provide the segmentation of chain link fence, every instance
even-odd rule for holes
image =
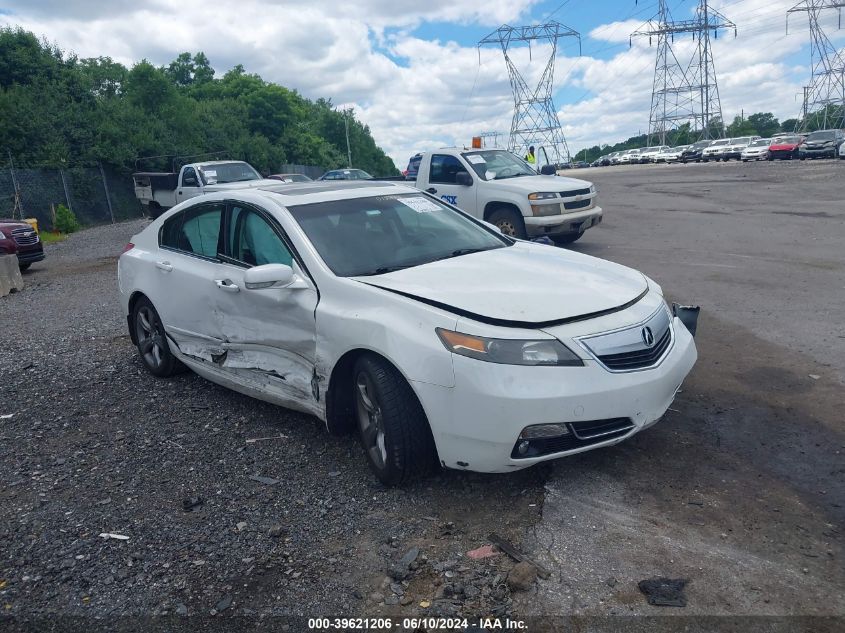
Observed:
[[[91,167],[73,167],[65,169],[20,167],[13,161],[8,159],[0,165],[0,217],[19,219],[36,218],[41,229],[52,230],[54,226],[54,211],[61,203],[72,210],[82,225],[87,226],[115,222],[142,216],[142,208],[134,193],[134,185],[130,174],[121,172],[110,166],[102,165]]]

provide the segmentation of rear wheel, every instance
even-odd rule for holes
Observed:
[[[158,377],[168,377],[184,369],[184,365],[171,353],[160,317],[151,302],[145,297],[141,297],[133,306],[132,321],[137,347],[142,361],[149,372]]]
[[[514,210],[509,208],[500,208],[493,211],[490,215],[488,221],[498,227],[503,234],[521,239],[525,239],[527,236],[523,219],[521,215]]]
[[[360,439],[371,468],[380,481],[386,485],[398,485],[427,475],[436,463],[436,451],[429,424],[419,401],[408,383],[395,367],[379,356],[369,354],[361,357],[356,363],[353,372],[353,384],[356,416]]]

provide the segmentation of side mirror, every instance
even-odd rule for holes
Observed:
[[[469,173],[465,171],[461,171],[456,174],[456,184],[463,186],[473,186],[473,180]]]
[[[540,171],[541,175],[556,175],[556,170],[554,165],[550,164],[547,164],[542,166]]]
[[[293,270],[290,266],[282,264],[266,264],[264,265],[252,267],[245,271],[244,276],[244,282],[247,289],[256,290],[277,287],[285,287],[291,285],[295,280],[295,276]]]
[[[198,186],[198,183],[196,178],[192,177],[187,177],[183,179],[183,186]]]

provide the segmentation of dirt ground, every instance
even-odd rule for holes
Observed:
[[[369,474],[355,438],[331,438],[312,419],[229,392],[191,374],[159,381],[144,372],[131,345],[116,300],[115,257],[143,221],[86,230],[47,250],[48,258],[25,274],[27,289],[0,300],[0,415],[0,459],[0,606],[17,623],[33,617],[44,631],[56,617],[199,616],[225,621],[233,631],[262,616],[493,615],[529,618],[536,631],[553,625],[561,615],[586,618],[583,630],[640,626],[620,616],[772,616],[754,623],[754,630],[836,630],[845,615],[845,413],[845,333],[842,316],[845,311],[845,160],[787,163],[634,166],[572,172],[596,183],[606,219],[572,248],[643,269],[675,299],[703,306],[698,335],[699,361],[665,420],[627,442],[510,475],[492,476],[447,472],[405,489],[385,489]],[[485,544],[491,531],[508,538],[550,570],[551,575],[518,592],[505,581],[514,562],[504,555],[472,561],[465,553]],[[650,607],[636,585],[652,575],[686,579],[687,607]],[[397,562],[418,547],[412,566],[396,574]],[[799,616],[834,616],[840,619],[804,622]],[[125,535],[128,540],[100,537],[101,532]],[[734,620],[716,619],[712,631]],[[647,622],[656,631],[668,619]],[[201,502],[185,511],[185,500]]]

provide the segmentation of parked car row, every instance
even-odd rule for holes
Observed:
[[[811,132],[807,134],[778,134],[771,138],[762,138],[755,136],[710,140],[703,140],[690,145],[674,147],[657,146],[619,151],[603,156],[592,163],[592,167],[632,164],[691,162],[728,161],[733,159],[745,162],[759,160],[829,158],[845,158],[845,131],[836,129]]]

